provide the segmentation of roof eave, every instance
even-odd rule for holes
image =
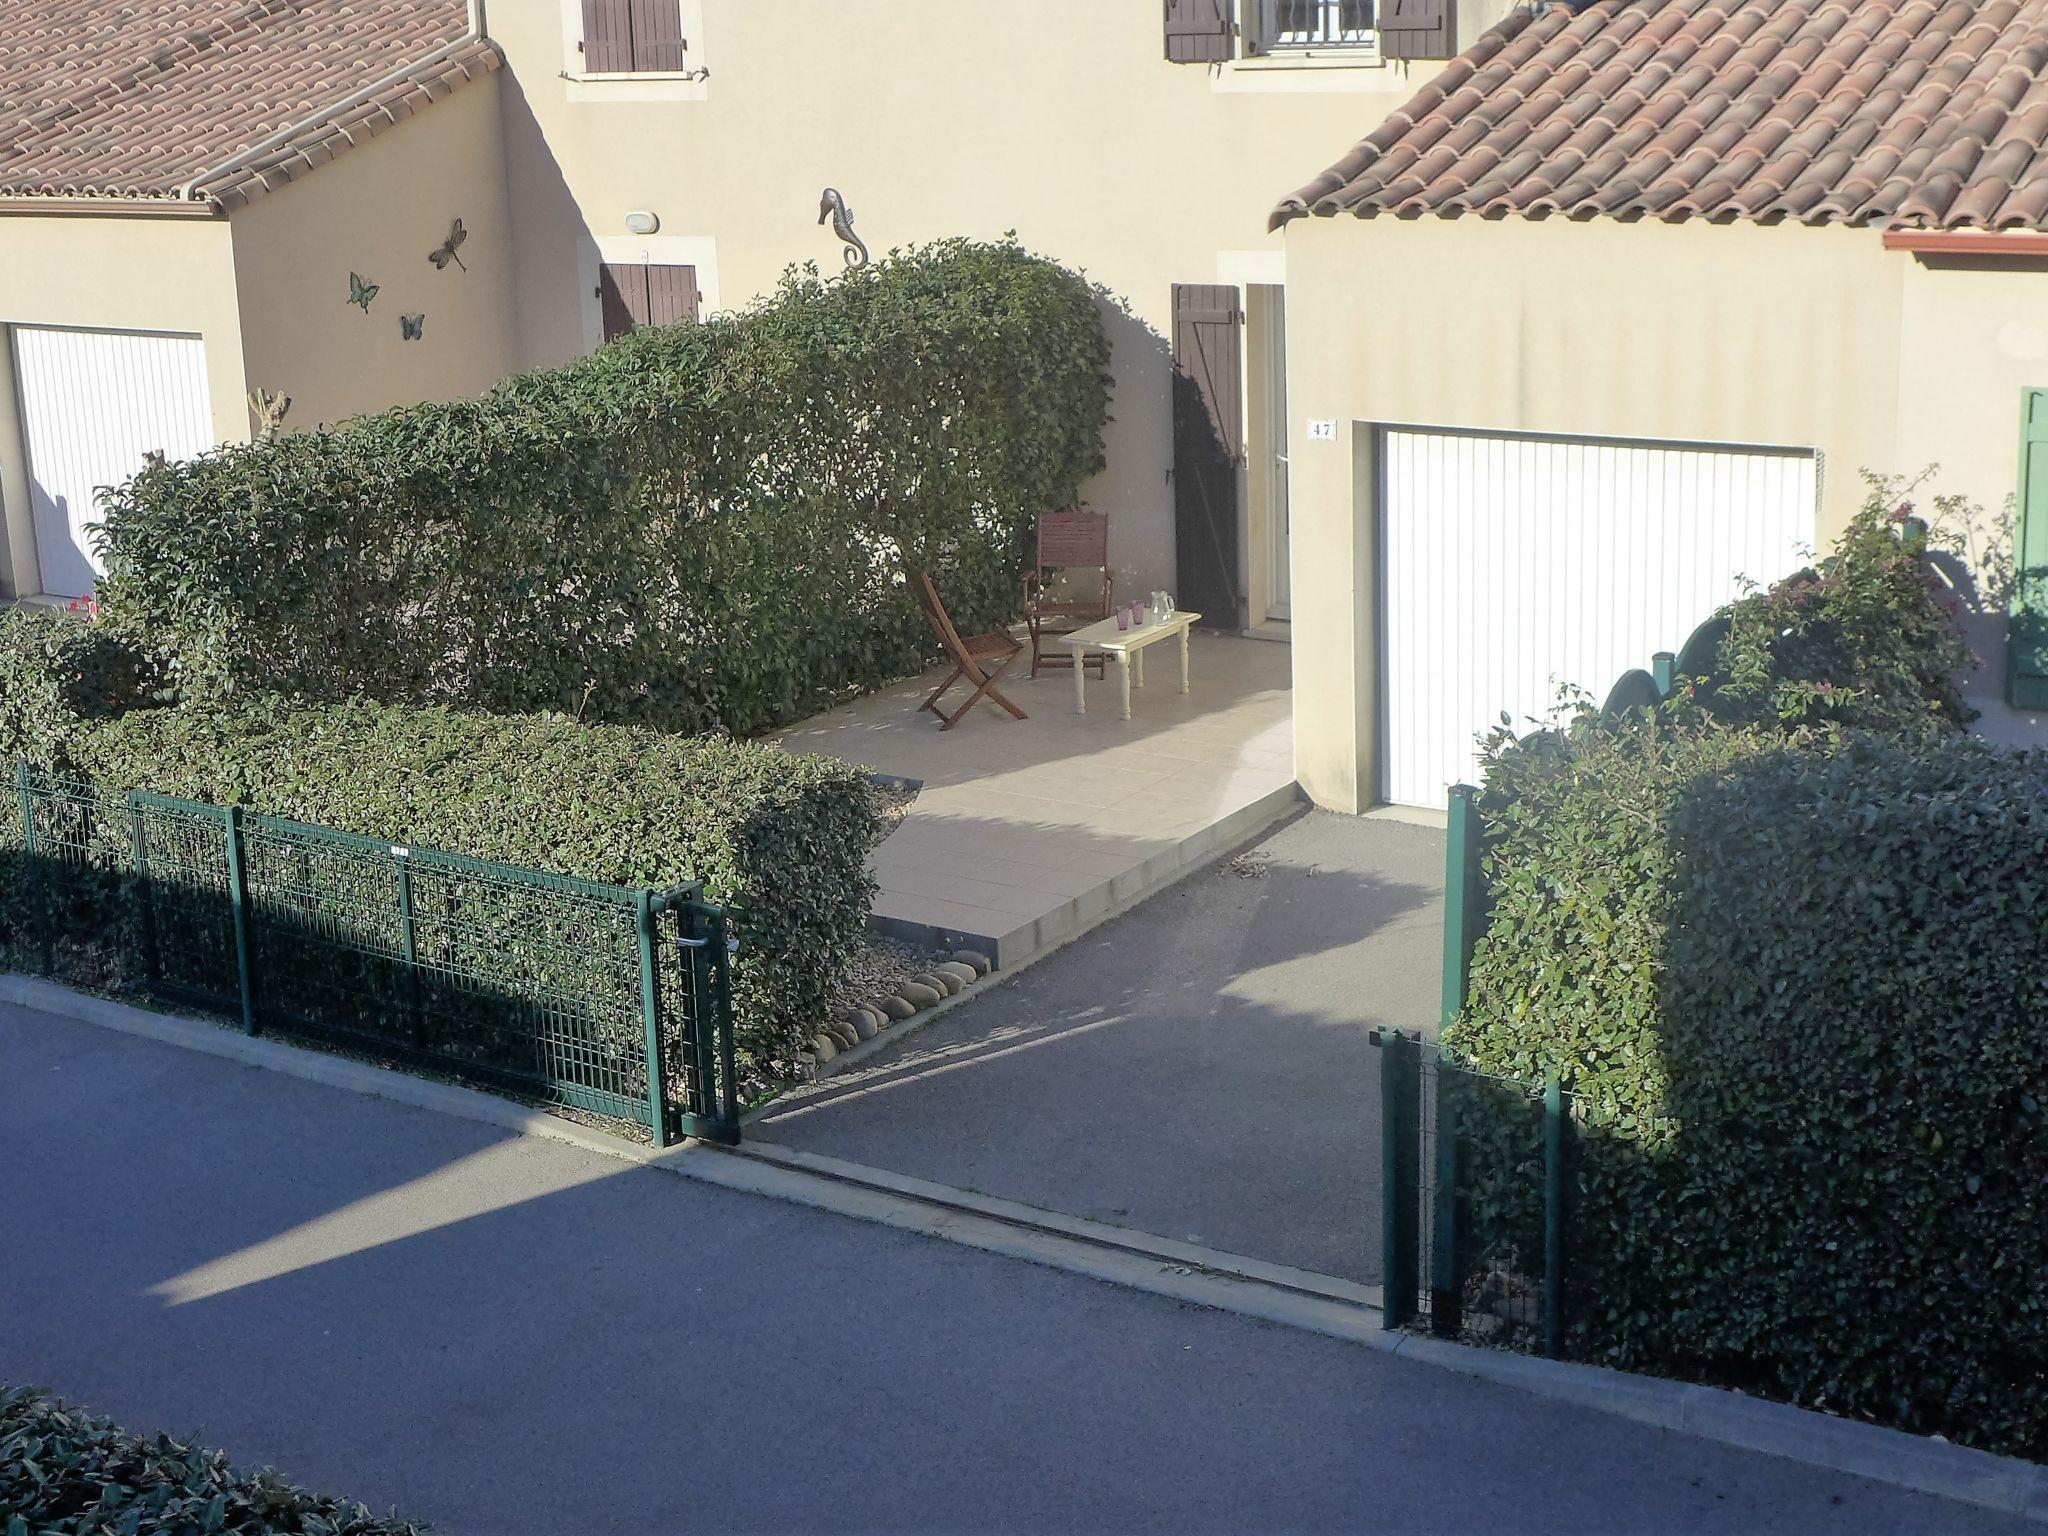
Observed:
[[[1884,233],[1883,242],[1885,250],[1906,252],[1918,255],[1971,256],[1991,258],[2048,257],[2048,232],[2022,231],[1891,229]]]
[[[136,197],[57,195],[0,195],[0,217],[17,216],[131,218],[220,218],[227,211],[212,198]]]

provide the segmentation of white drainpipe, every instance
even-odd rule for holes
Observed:
[[[390,73],[194,176],[179,189],[178,198],[189,201],[205,196],[195,189],[252,163],[317,126],[348,111],[420,71],[431,67],[484,37],[484,0],[467,0],[467,32],[424,57],[407,63]]]

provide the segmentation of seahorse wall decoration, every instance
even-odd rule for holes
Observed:
[[[843,243],[845,264],[850,268],[866,265],[869,259],[868,249],[854,231],[853,216],[842,195],[837,189],[828,187],[823,191],[818,223],[822,226],[830,219],[835,236]]]

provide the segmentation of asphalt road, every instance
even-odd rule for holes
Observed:
[[[1440,1004],[1444,833],[1404,823],[1311,812],[1271,832],[1242,858],[1211,865],[872,1057],[779,1102],[751,1128],[759,1139],[1232,1252],[1371,1283],[1379,1280],[1379,1069],[1371,1032],[1389,1026],[1435,1034]]]
[[[692,1531],[1351,1532],[2017,1533],[2018,1522],[1563,1406],[1348,1345],[673,1176],[84,1025],[0,1009],[0,1379],[47,1385],[138,1430],[196,1431],[235,1456],[471,1536],[653,1536]]]

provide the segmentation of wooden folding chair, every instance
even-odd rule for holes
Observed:
[[[1109,617],[1113,610],[1113,573],[1109,564],[1107,514],[1071,508],[1042,514],[1037,522],[1035,566],[1024,578],[1024,610],[1032,648],[1031,676],[1035,678],[1042,668],[1092,664],[1101,673],[1109,658],[1099,651],[1080,658],[1067,649],[1047,646],[1045,642]],[[1054,598],[1049,578],[1055,573],[1065,578],[1070,595]]]
[[[920,607],[954,665],[952,673],[918,706],[940,717],[942,730],[951,728],[984,697],[990,698],[1019,720],[1029,717],[994,685],[1007,667],[1024,650],[1023,644],[1000,630],[964,639],[958,634],[925,571],[906,565],[906,572]],[[957,681],[964,679],[975,685],[973,694],[950,716],[938,707],[938,699]]]

